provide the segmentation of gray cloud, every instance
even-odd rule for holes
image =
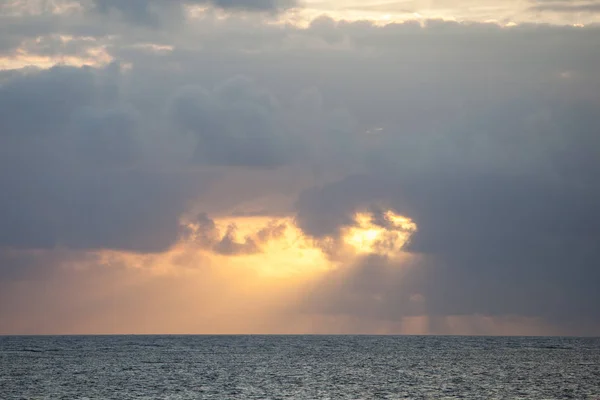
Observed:
[[[157,170],[141,158],[142,145],[136,136],[138,126],[135,115],[125,107],[120,108],[113,86],[117,77],[112,66],[104,70],[81,68],[55,67],[50,70],[16,75],[0,87],[1,120],[0,183],[5,194],[0,201],[0,245],[27,248],[63,246],[74,248],[119,248],[146,251],[164,250],[176,240],[179,228],[178,218],[188,202],[202,190],[203,176],[161,168]]]
[[[194,159],[199,162],[216,165],[242,166],[264,168],[275,167],[289,162],[292,156],[292,138],[286,137],[285,126],[279,118],[279,106],[272,95],[247,78],[239,77],[227,81],[210,91],[197,87],[184,88],[173,97],[171,105],[171,115],[174,122],[184,131],[192,132],[198,139]]]
[[[184,15],[184,7],[196,5],[205,6],[207,5],[226,10],[236,10],[256,12],[275,12],[295,6],[296,4],[294,0],[252,0],[248,1],[238,0],[130,0],[126,1],[114,0],[91,0],[94,6],[94,10],[102,14],[110,14],[112,10],[118,12],[124,19],[136,23],[153,26],[159,26],[163,21],[174,18],[178,19],[182,19]]]
[[[252,0],[248,1],[230,0],[213,0],[208,3],[213,4],[218,7],[226,9],[231,8],[235,9],[260,10],[274,10],[284,8],[288,8],[298,4],[293,0]]]
[[[345,287],[357,281],[371,281],[365,292],[354,291],[352,302],[377,308],[364,311],[392,319],[415,312],[406,296],[419,295],[426,299],[420,311],[430,315],[521,315],[542,317],[557,324],[580,324],[586,321],[597,321],[600,316],[593,305],[600,301],[594,284],[600,277],[600,253],[595,243],[600,239],[600,192],[594,178],[600,171],[597,134],[600,122],[592,107],[580,104],[554,104],[549,111],[550,119],[533,131],[527,127],[528,115],[521,109],[514,109],[502,118],[446,131],[447,140],[438,142],[437,146],[446,146],[448,142],[461,143],[464,147],[452,150],[427,147],[414,154],[414,147],[403,148],[402,140],[393,137],[383,144],[395,157],[376,165],[370,174],[349,178],[305,193],[297,203],[299,226],[313,236],[336,235],[341,226],[350,224],[353,212],[382,201],[399,213],[413,219],[419,227],[405,250],[421,258],[421,263],[411,267],[396,265],[384,258],[374,257],[323,281],[317,292],[319,296],[333,296],[333,300],[313,304],[326,304],[327,312],[335,312],[334,306],[341,307],[340,313],[361,313],[361,307],[344,306]],[[489,129],[487,147],[479,147],[482,157],[468,150],[473,143],[463,140],[465,132],[472,142],[483,135]],[[428,157],[420,164],[402,162],[407,156],[409,160]],[[387,278],[387,273],[397,277],[395,281]],[[374,296],[381,300],[368,303]],[[529,142],[532,147],[519,148]]]
[[[116,108],[103,110],[91,109],[83,109],[73,117],[73,134],[77,151],[85,161],[113,166],[126,165],[131,165],[138,156],[139,146],[135,132],[137,122],[133,112],[129,112],[123,109]]]
[[[420,259],[408,268],[382,256],[367,257],[332,273],[314,289],[305,307],[329,313],[370,314],[389,319],[422,313],[433,315],[468,314],[539,316],[566,324],[600,320],[592,304],[597,304],[599,215],[598,88],[597,28],[531,25],[503,28],[493,24],[426,22],[423,27],[414,22],[377,27],[367,24],[323,20],[304,30],[288,26],[257,26],[236,17],[220,22],[209,17],[176,31],[144,30],[144,37],[134,28],[111,22],[101,29],[98,15],[73,15],[73,20],[90,22],[90,31],[128,68],[55,68],[45,71],[3,71],[0,76],[0,242],[2,248],[114,248],[141,251],[164,251],[182,235],[178,220],[192,202],[202,203],[197,209],[229,211],[240,203],[272,194],[290,195],[293,182],[308,187],[295,203],[298,225],[311,236],[337,235],[341,226],[351,224],[352,212],[383,204],[412,219],[420,226],[407,250]],[[207,248],[222,254],[245,254],[261,250],[261,235],[235,239],[233,230],[215,233],[210,228]],[[86,32],[62,20],[43,29],[32,21],[11,26],[11,35],[32,37],[50,32]],[[219,166],[220,182],[235,182],[219,199],[204,196],[210,187],[205,168]],[[46,39],[29,48],[42,54],[60,54],[65,49]],[[138,45],[149,42],[174,45],[171,51],[158,52]],[[37,262],[7,261],[13,273]],[[234,170],[253,169],[237,181],[224,179]],[[152,12],[147,3],[131,3],[130,7]],[[83,54],[83,47],[73,46],[68,54]],[[261,179],[270,173],[278,179]]]
[[[111,29],[111,25],[91,19],[87,19],[75,12],[60,13],[56,11],[56,7],[64,6],[70,2],[66,0],[56,0],[51,2],[45,1],[40,2],[34,1],[8,1],[0,2],[0,55],[9,54],[14,55],[16,49],[21,48],[36,54],[59,56],[71,56],[81,54],[89,47],[98,44],[89,38],[100,38],[107,34],[107,30]],[[62,40],[61,35],[68,37],[68,40]]]
[[[38,74],[26,74],[18,76],[2,85],[0,89],[0,113],[2,135],[44,135],[57,133],[69,123],[70,114],[74,108],[91,104],[94,100],[94,77],[86,69],[68,68],[53,68],[46,72]],[[61,101],[54,100],[57,94],[61,94]]]

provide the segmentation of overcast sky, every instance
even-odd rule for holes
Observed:
[[[600,335],[600,30],[600,2],[560,0],[477,1],[463,0],[365,1],[311,0],[0,0],[0,333],[356,333]]]

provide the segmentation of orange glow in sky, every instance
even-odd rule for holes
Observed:
[[[157,254],[140,254],[118,251],[100,251],[87,262],[65,263],[62,268],[69,271],[70,281],[60,279],[43,282],[26,282],[19,288],[21,293],[36,293],[33,297],[25,298],[15,307],[14,314],[28,316],[8,327],[0,326],[3,331],[62,333],[98,332],[103,333],[248,333],[334,331],[341,321],[321,317],[295,314],[290,311],[301,299],[308,284],[323,277],[327,271],[345,266],[352,258],[378,252],[389,254],[400,251],[415,226],[411,221],[390,212],[386,214],[390,224],[387,229],[373,224],[368,213],[357,213],[354,225],[343,230],[342,239],[345,255],[343,259],[332,259],[312,238],[305,236],[295,224],[293,218],[249,217],[227,217],[214,219],[215,230],[211,233],[218,241],[229,231],[234,232],[230,239],[242,250],[237,254],[224,254],[206,246],[199,237],[198,226],[190,223],[191,235],[166,252]],[[52,314],[64,318],[43,318]],[[252,241],[256,246],[242,246]],[[266,228],[273,232],[265,236]]]
[[[258,232],[269,226],[285,226],[281,233],[260,244],[252,253],[234,255],[218,254],[208,249],[192,235],[166,252],[158,254],[139,254],[115,251],[100,251],[86,263],[81,260],[61,265],[69,274],[43,281],[26,281],[12,288],[14,292],[6,293],[16,299],[9,309],[11,326],[0,324],[0,333],[69,334],[118,334],[125,333],[148,334],[294,334],[315,333],[326,334],[347,333],[370,334],[423,334],[435,332],[434,328],[440,324],[455,333],[503,333],[522,332],[525,326],[533,334],[549,329],[536,321],[510,318],[501,320],[475,316],[461,317],[447,317],[441,322],[426,315],[406,317],[393,321],[341,315],[327,315],[298,309],[312,284],[324,280],[328,272],[347,267],[356,259],[373,253],[402,260],[411,256],[402,252],[402,247],[418,227],[411,220],[389,211],[383,214],[388,223],[385,228],[376,224],[370,213],[356,213],[353,225],[343,229],[341,237],[342,257],[333,257],[319,246],[319,242],[303,235],[292,218],[248,217],[228,217],[214,219],[218,236],[235,224],[235,243],[241,243],[250,238],[258,239]]]

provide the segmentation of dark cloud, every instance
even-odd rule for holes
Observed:
[[[26,51],[36,54],[58,56],[72,56],[81,55],[89,48],[99,45],[94,39],[103,38],[111,28],[108,24],[84,18],[77,13],[72,12],[60,13],[56,9],[69,4],[69,0],[43,1],[9,1],[0,2],[0,54],[14,56],[19,54],[16,50]]]
[[[290,161],[292,157],[292,138],[286,137],[285,126],[280,118],[279,105],[272,95],[247,78],[239,77],[227,81],[210,91],[197,87],[184,88],[173,97],[171,104],[171,118],[183,131],[192,133],[198,137],[198,143],[194,157],[196,162],[224,166],[241,166],[261,168],[277,167]]]
[[[181,1],[147,0],[131,0],[127,1],[111,0],[92,0],[96,11],[102,14],[109,14],[113,11],[119,13],[122,17],[128,21],[145,25],[158,26],[162,19],[175,16],[181,16],[182,12],[182,8],[185,2]]]
[[[177,30],[147,30],[87,13],[0,18],[0,45],[11,50],[24,43],[31,56],[85,56],[91,47],[100,46],[128,67],[27,69],[0,72],[0,248],[20,252],[43,248],[91,249],[106,248],[143,251],[163,251],[181,237],[179,219],[193,201],[201,209],[229,213],[234,209],[257,209],[263,215],[287,210],[276,196],[289,196],[310,185],[296,202],[297,224],[309,235],[320,238],[339,235],[340,227],[352,225],[354,211],[373,211],[377,225],[386,226],[381,210],[388,207],[416,221],[418,228],[406,250],[418,259],[411,265],[380,255],[362,258],[331,273],[314,288],[306,307],[324,311],[395,319],[405,315],[528,315],[580,326],[576,320],[597,321],[598,250],[600,215],[599,165],[598,28],[524,24],[509,29],[493,24],[435,22],[392,24],[384,27],[323,19],[304,29],[279,25],[256,25],[255,17],[231,16],[223,22],[208,15]],[[233,227],[217,230],[212,220],[199,218],[196,240],[209,250],[226,255],[257,253],[278,229],[274,227],[240,238]],[[181,2],[96,2],[99,11],[147,24],[180,19]],[[38,271],[39,260],[3,253],[6,276]],[[220,196],[204,196],[209,183],[205,170],[217,166],[221,184],[232,182]],[[173,45],[167,51],[153,51],[153,44]],[[235,179],[224,179],[245,168],[251,170]],[[74,41],[60,39],[61,34],[78,36]]]
[[[116,9],[133,18],[146,15],[158,7],[174,7],[188,5],[210,5],[224,9],[235,9],[257,11],[263,11],[276,10],[293,6],[295,2],[291,0],[130,0],[126,2],[115,0],[93,0],[94,4],[100,12],[107,12],[112,8]]]
[[[20,166],[11,172],[19,172],[18,178],[5,171],[0,176],[6,194],[2,200],[0,243],[6,246],[38,248],[46,248],[60,245],[72,248],[109,248],[151,252],[165,250],[177,240],[179,230],[178,216],[201,187],[184,187],[188,185],[201,185],[200,179],[175,173],[133,170],[123,171],[72,171],[45,165]],[[48,172],[41,170],[52,167]]]
[[[258,10],[275,10],[284,8],[288,8],[296,5],[298,3],[294,0],[251,0],[247,1],[233,0],[213,0],[207,2],[220,8],[227,9],[235,9]]]
[[[423,315],[426,311],[422,302],[415,294],[419,294],[419,287],[413,287],[415,282],[404,279],[409,266],[395,263],[386,256],[370,255],[358,259],[355,263],[330,271],[318,282],[308,289],[305,302],[300,305],[301,311],[316,312],[335,315],[346,315],[383,320],[397,321],[406,316]]]
[[[515,109],[501,119],[489,119],[487,125],[471,124],[447,131],[449,142],[460,143],[465,147],[440,150],[429,146],[413,155],[413,147],[404,148],[391,137],[385,144],[396,159],[377,164],[372,174],[352,177],[305,193],[297,203],[299,226],[306,232],[317,237],[338,234],[340,226],[349,225],[354,212],[382,202],[399,213],[412,219],[419,226],[405,250],[421,259],[414,267],[379,257],[369,258],[323,281],[317,292],[319,296],[334,296],[330,301],[314,301],[326,308],[342,306],[341,313],[369,313],[392,319],[415,313],[407,296],[421,295],[425,300],[420,311],[429,315],[520,315],[542,317],[557,324],[578,324],[584,321],[598,321],[600,316],[594,306],[600,299],[593,283],[600,280],[600,252],[596,244],[600,238],[600,189],[594,178],[600,171],[598,134],[600,119],[594,111],[600,104],[555,104],[549,107],[549,119],[533,131],[528,124],[531,120],[521,108]],[[468,149],[473,144],[463,140],[468,129],[471,142],[486,134],[487,147],[478,147],[481,157]],[[351,292],[346,286],[371,281],[366,287]],[[411,160],[427,157],[421,164],[403,164],[403,156]],[[436,146],[445,146],[448,141],[439,141]],[[347,303],[344,296],[351,296],[353,300]]]
[[[57,246],[73,248],[112,248],[151,251],[165,250],[177,239],[179,227],[178,217],[188,202],[202,190],[203,176],[147,165],[141,156],[143,148],[135,132],[139,129],[135,114],[126,107],[121,107],[113,87],[115,83],[114,66],[104,69],[57,67],[44,71],[16,75],[0,86],[1,121],[0,182],[4,195],[0,201],[0,245],[24,248],[47,248]]]
[[[136,139],[135,130],[137,122],[132,112],[117,108],[104,110],[88,109],[83,109],[73,119],[73,134],[77,151],[84,160],[94,163],[115,166],[132,164],[138,156],[139,146]]]
[[[339,235],[339,230],[344,226],[350,226],[354,223],[353,214],[368,206],[370,202],[382,197],[382,190],[386,184],[363,176],[352,176],[340,181],[321,187],[309,189],[301,194],[296,204],[297,214],[297,224],[303,231],[315,237],[320,238]]]
[[[94,77],[86,68],[63,68],[55,67],[42,73],[25,74],[18,76],[3,84],[0,88],[0,131],[2,135],[41,135],[56,134],[69,123],[71,113],[76,107],[90,105],[96,100]],[[56,101],[56,96],[60,94],[61,101]]]
[[[92,0],[95,10],[103,14],[108,14],[112,11],[116,11],[124,18],[129,21],[146,25],[157,26],[166,19],[175,17],[182,18],[185,6],[191,6],[195,5],[204,6],[211,6],[225,10],[236,10],[256,12],[277,12],[281,10],[296,6],[295,0],[183,0],[130,0],[126,1],[114,0]]]

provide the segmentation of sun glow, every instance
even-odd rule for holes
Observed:
[[[273,277],[299,277],[313,274],[331,268],[331,264],[327,257],[311,238],[306,236],[295,224],[293,217],[283,217],[277,218],[258,216],[254,217],[228,217],[216,218],[210,232],[206,234],[199,225],[191,224],[193,241],[206,250],[207,246],[212,250],[210,256],[211,262],[219,264],[227,264],[234,268],[255,270],[259,275]]]
[[[417,229],[414,221],[390,211],[380,213],[360,212],[355,214],[353,224],[341,229],[339,240],[328,238],[324,241],[309,237],[296,225],[293,217],[280,217],[276,218],[264,216],[211,218],[204,216],[202,220],[182,222],[187,231],[182,240],[165,253],[146,255],[117,251],[103,251],[100,258],[103,265],[126,265],[130,268],[145,270],[158,274],[180,273],[198,268],[227,268],[238,271],[247,271],[266,278],[308,278],[338,267],[347,262],[351,262],[353,257],[370,254],[378,254],[392,257],[403,255],[403,248]],[[331,257],[341,251],[346,257]],[[331,243],[338,248],[331,251]]]
[[[0,56],[0,70],[13,70],[29,67],[34,67],[42,69],[48,69],[56,65],[80,67],[85,66],[101,67],[106,65],[113,61],[112,56],[108,53],[106,48],[100,46],[87,49],[86,52],[79,55],[66,55],[54,56],[42,55],[27,51],[26,49],[18,49],[12,54],[4,56]]]
[[[350,262],[352,257],[369,254],[379,254],[393,257],[402,254],[403,248],[417,228],[416,224],[410,219],[388,210],[376,214],[369,212],[359,212],[354,215],[354,223],[341,229],[339,238],[315,239],[307,235],[297,226],[293,217],[244,216],[218,217],[213,220],[205,216],[198,220],[185,223],[189,230],[189,235],[171,251],[177,253],[199,252],[204,255],[203,262],[218,265],[226,265],[236,269],[251,270],[264,277],[292,277],[299,278],[313,276],[331,269],[340,267],[339,263]],[[331,257],[343,253],[344,257]]]
[[[399,332],[401,327],[375,327],[370,323],[364,326],[353,320],[346,321],[343,316],[330,316],[299,311],[296,306],[304,302],[314,286],[326,278],[328,273],[350,268],[357,259],[371,253],[402,257],[401,247],[416,228],[412,221],[391,212],[385,213],[356,213],[353,225],[342,229],[340,239],[334,242],[342,254],[340,258],[321,242],[308,236],[297,226],[293,217],[247,216],[210,217],[205,215],[182,224],[182,238],[166,252],[146,254],[114,250],[103,250],[81,257],[75,254],[60,265],[65,274],[41,287],[34,281],[24,283],[30,296],[19,314],[37,315],[36,320],[44,320],[46,311],[36,305],[43,303],[56,310],[70,310],[61,320],[49,321],[41,327],[28,325],[29,319],[12,321],[10,332],[89,333],[246,333],[316,333],[363,332]],[[68,294],[51,297],[55,293]]]
[[[373,215],[369,213],[357,213],[355,216],[355,224],[345,229],[343,233],[344,241],[352,247],[357,253],[362,254],[374,253],[392,256],[400,252],[417,228],[416,224],[408,218],[398,215],[391,211],[387,211],[382,214],[382,221],[376,222]]]
[[[232,226],[236,226],[236,241],[240,242],[250,240],[260,241],[261,232],[264,237],[265,228],[275,228],[275,234],[271,235],[260,243],[256,252],[232,258],[224,254],[218,257],[229,258],[228,262],[240,268],[255,268],[261,275],[274,276],[294,276],[309,275],[332,268],[331,264],[320,248],[295,225],[293,218],[289,217],[274,219],[267,217],[220,218],[216,222],[217,229],[221,232]]]

